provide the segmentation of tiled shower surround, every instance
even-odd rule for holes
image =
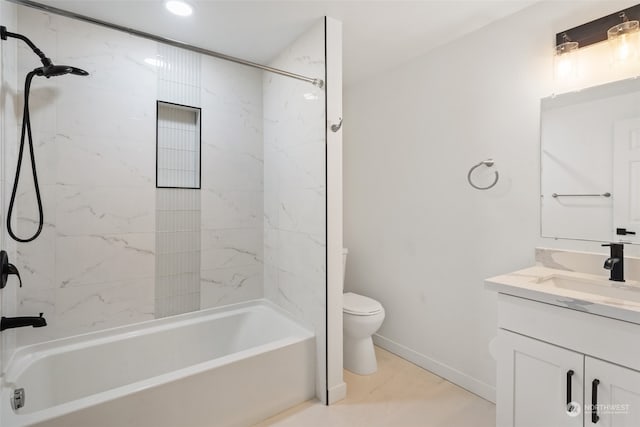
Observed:
[[[313,328],[319,338],[326,335],[326,237],[325,122],[324,91],[307,83],[265,73],[264,78],[264,263],[264,295]],[[313,27],[280,54],[270,65],[277,68],[292,69],[307,76],[323,76],[325,67],[324,46],[324,21]],[[316,381],[317,395],[321,396],[325,389],[324,367],[326,358],[325,341],[318,338],[316,358],[318,368]]]
[[[276,80],[258,70],[172,48],[120,32],[19,6],[17,31],[29,36],[54,62],[87,69],[91,77],[66,76],[34,80],[31,99],[36,158],[44,206],[45,226],[42,234],[35,242],[17,245],[17,265],[23,276],[24,287],[18,291],[18,315],[32,315],[43,311],[48,323],[46,328],[17,330],[19,345],[68,336],[202,308],[218,306],[266,296],[290,310],[308,325],[324,325],[324,182],[324,93],[310,84],[289,80],[281,87],[285,92],[274,92]],[[179,103],[201,108],[202,140],[201,190],[156,189],[156,100]],[[37,214],[29,167],[24,167],[19,191],[17,229],[20,236],[33,231]],[[288,57],[282,68],[324,77],[324,35],[316,31],[319,56],[308,69],[304,52]],[[263,136],[263,122],[273,130],[294,118],[291,111],[297,105],[301,108],[294,117],[311,131],[282,139]],[[22,44],[18,44],[18,80],[38,65],[37,58]],[[278,248],[266,272],[278,281],[264,279],[264,248]],[[162,69],[178,61],[187,71],[183,80],[170,79],[171,69]],[[265,212],[277,203],[280,213],[265,220]],[[265,160],[265,147],[275,148],[276,157]],[[272,109],[268,118],[263,113],[263,105]],[[265,199],[265,186],[272,197]]]
[[[14,102],[19,86],[17,74],[17,47],[3,42],[0,46],[0,111],[3,111],[0,115],[0,248],[7,251],[10,260],[16,260],[16,243],[10,239],[6,230],[6,216],[11,188],[11,181],[14,174],[17,154],[17,125],[18,107]],[[17,309],[17,299],[18,291],[15,278],[12,278],[9,283],[0,293],[0,311],[3,316],[15,316]],[[4,330],[0,337],[0,368],[16,347],[16,330]],[[17,26],[17,6],[6,1],[0,3],[0,19],[4,26]]]

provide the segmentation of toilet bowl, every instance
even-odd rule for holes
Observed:
[[[377,372],[377,363],[373,345],[372,336],[381,326],[385,317],[385,310],[377,300],[351,292],[343,293],[343,360],[344,368],[356,374],[367,375]],[[344,273],[346,266],[346,257],[348,252],[345,248],[343,255],[343,287],[344,285]]]

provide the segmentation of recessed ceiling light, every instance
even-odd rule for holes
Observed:
[[[165,7],[172,13],[179,16],[190,16],[193,12],[193,8],[188,4],[182,1],[176,0],[170,0],[165,2]]]

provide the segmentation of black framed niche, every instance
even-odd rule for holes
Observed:
[[[201,189],[201,108],[167,102],[158,100],[156,115],[156,188],[191,189]]]

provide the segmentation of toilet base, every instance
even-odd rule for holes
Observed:
[[[377,362],[375,354],[373,342],[371,337],[359,338],[350,337],[345,334],[343,342],[343,346],[344,356],[343,360],[344,368],[355,374],[362,375],[369,375],[375,373],[377,370]]]

